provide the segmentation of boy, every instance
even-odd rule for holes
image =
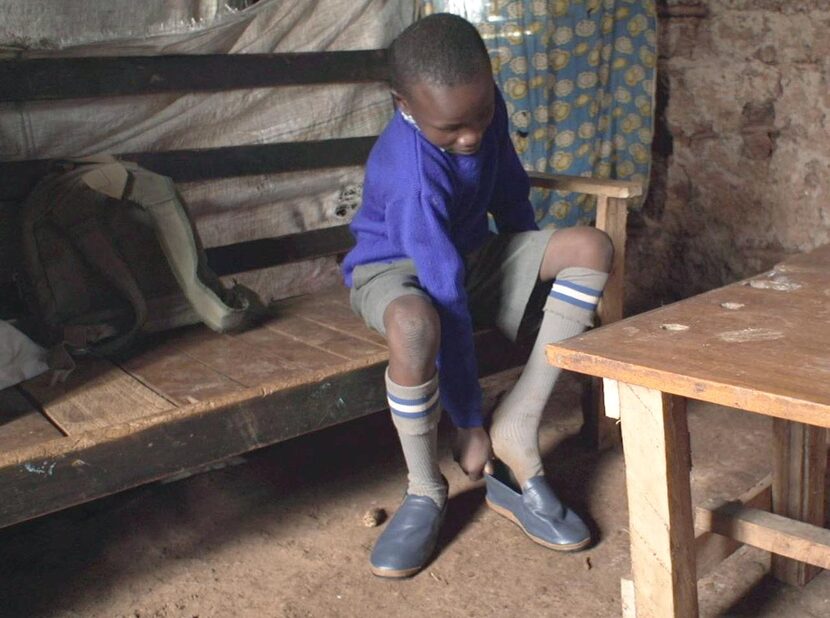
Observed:
[[[390,356],[386,379],[389,405],[407,463],[409,484],[404,501],[374,546],[370,561],[373,574],[383,577],[407,577],[421,570],[431,556],[446,508],[448,486],[438,467],[437,426],[442,405],[457,426],[456,459],[471,479],[480,478],[492,452],[510,469],[519,487],[512,485],[508,475],[485,474],[488,505],[520,526],[531,539],[553,549],[572,551],[588,545],[591,535],[582,520],[559,501],[544,479],[538,444],[538,422],[559,371],[545,363],[544,344],[578,334],[590,324],[611,263],[612,249],[608,236],[590,227],[538,232],[529,198],[529,181],[509,138],[505,105],[493,81],[488,53],[476,29],[460,17],[439,13],[412,24],[393,43],[389,52],[395,114],[374,147],[367,164],[362,205],[351,226],[357,244],[344,260],[344,278],[351,291],[352,306],[368,325],[386,337]],[[534,349],[518,383],[495,410],[489,435],[484,429],[473,339],[473,324],[494,324],[512,339],[542,312],[544,316]],[[488,231],[487,212],[492,213],[500,234]]]

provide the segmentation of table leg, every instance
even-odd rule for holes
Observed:
[[[689,476],[690,450],[685,405],[685,399],[642,387],[621,383],[605,385],[618,391],[626,469],[626,480],[629,510],[632,572],[634,580],[636,615],[641,618],[691,617],[698,615],[694,537]]]
[[[776,514],[824,527],[824,482],[827,465],[827,429],[779,419],[773,419],[773,455],[772,511]],[[815,566],[772,554],[772,572],[775,577],[789,584],[801,586],[810,581],[821,569]]]

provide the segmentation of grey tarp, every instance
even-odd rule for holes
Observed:
[[[0,0],[0,44],[22,57],[203,53],[258,53],[383,48],[415,17],[415,2],[409,0],[264,0],[237,12],[217,2],[189,0],[97,0]],[[209,147],[369,135],[379,133],[392,110],[385,86],[364,84],[244,90],[209,94],[171,94],[0,105],[0,158],[25,159]],[[353,202],[360,189],[362,171],[358,168],[340,168],[321,172],[259,176],[182,184],[180,189],[206,247],[346,223],[349,215],[336,214],[338,204]],[[329,260],[318,260],[309,266],[288,266],[239,278],[267,296],[284,296],[298,288],[333,280],[337,276]]]

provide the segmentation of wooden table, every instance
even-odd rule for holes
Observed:
[[[628,607],[629,616],[697,616],[696,564],[710,566],[744,543],[773,552],[773,574],[794,585],[806,583],[821,568],[830,568],[830,531],[824,529],[824,477],[827,463],[826,428],[830,427],[830,245],[788,260],[761,275],[603,327],[546,348],[549,361],[556,366],[604,378],[606,415],[621,419],[630,523],[634,608]],[[735,501],[692,507],[689,480],[690,457],[685,405],[688,397],[773,417],[774,439],[771,487],[763,482]]]

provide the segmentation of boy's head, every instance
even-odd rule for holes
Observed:
[[[478,150],[484,132],[491,122],[494,111],[494,88],[489,57],[485,46],[475,27],[460,17],[449,14],[436,14],[417,21],[406,29],[393,43],[389,50],[391,81],[394,97],[398,106],[415,120],[425,137],[435,145],[458,154],[472,154]]]

